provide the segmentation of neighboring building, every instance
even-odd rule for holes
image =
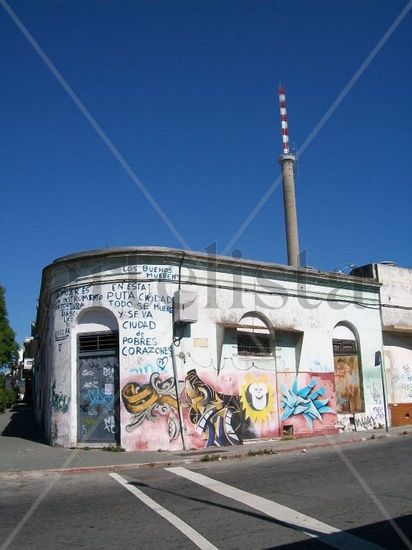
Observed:
[[[24,350],[20,348],[18,351],[18,358],[17,362],[12,371],[7,367],[6,382],[7,386],[17,392],[17,397],[20,401],[24,399],[25,387],[24,369],[24,365],[23,358]]]
[[[32,324],[32,336],[24,339],[23,346],[19,351],[18,362],[12,373],[10,380],[11,386],[17,391],[18,399],[22,401],[30,402],[32,393],[32,382],[33,364],[37,349],[37,342],[33,335],[35,328]]]
[[[386,377],[387,395],[392,426],[412,424],[412,270],[398,267],[392,262],[384,262],[366,265],[352,270],[354,275],[372,278],[381,283],[382,331],[383,329],[384,358]]]
[[[23,346],[24,344],[23,355],[23,367],[24,391],[23,398],[25,402],[30,402],[32,398],[32,389],[33,367],[34,359],[36,355],[37,351],[37,341],[33,335],[35,330],[34,324],[32,327],[32,336],[24,339]]]
[[[249,439],[334,433],[339,429],[360,429],[384,425],[383,392],[379,367],[375,367],[375,353],[383,350],[379,301],[379,283],[361,278],[226,257],[218,257],[172,249],[127,247],[86,252],[60,258],[44,269],[36,324],[38,352],[34,367],[34,403],[50,444],[68,446],[98,444],[118,444],[127,450],[190,449],[210,446],[235,445]]]

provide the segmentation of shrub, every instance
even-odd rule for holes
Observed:
[[[16,394],[14,390],[10,389],[4,389],[4,387],[0,387],[0,413],[4,412],[6,408],[10,408],[16,401]]]

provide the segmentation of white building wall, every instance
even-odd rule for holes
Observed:
[[[410,424],[412,417],[412,270],[384,264],[376,264],[377,277],[381,283],[382,321],[384,333],[384,347],[385,367],[388,395],[388,401],[391,414],[391,421],[392,425]]]
[[[307,285],[301,272],[297,281],[293,272],[278,273],[274,270],[244,267],[245,276],[238,274],[241,264],[224,262],[207,272],[205,259],[188,258],[183,262],[177,252],[169,252],[167,264],[160,253],[147,259],[143,254],[136,254],[132,262],[129,257],[83,258],[49,267],[47,283],[43,290],[44,297],[48,296],[48,328],[43,325],[43,353],[44,391],[50,395],[44,403],[50,441],[55,445],[72,446],[77,444],[79,398],[77,387],[77,337],[80,332],[101,330],[104,324],[80,323],[85,311],[110,311],[117,321],[119,334],[120,443],[126,450],[196,448],[210,444],[236,444],[249,437],[277,437],[282,434],[285,425],[292,426],[295,434],[332,433],[339,427],[346,429],[352,424],[347,417],[336,418],[332,338],[334,326],[343,322],[355,327],[359,337],[365,412],[357,416],[359,429],[378,425],[383,419],[383,405],[379,369],[374,366],[375,352],[382,349],[377,287],[362,287],[346,278],[312,274]],[[273,331],[291,332],[300,343],[297,351],[278,345],[271,357],[240,357],[230,336],[245,313],[261,313]],[[173,334],[172,298],[180,285],[181,289],[197,292],[199,299],[199,316],[196,322]],[[253,387],[257,391],[267,391],[265,408],[257,410],[248,400],[248,390]],[[297,394],[307,388],[305,395]]]
[[[401,268],[389,265],[379,264],[374,264],[377,271],[377,277],[381,284],[382,318],[383,328],[409,328],[412,332],[412,269]]]

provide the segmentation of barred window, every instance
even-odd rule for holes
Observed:
[[[111,350],[116,350],[118,346],[118,337],[117,333],[110,332],[112,333],[103,333],[91,334],[79,335],[79,353],[92,352],[104,351]]]
[[[273,351],[273,335],[263,320],[256,316],[252,315],[246,315],[240,322],[237,328],[237,347],[239,355],[244,355],[267,356],[271,355]]]
[[[238,355],[253,355],[266,356],[271,354],[273,349],[271,336],[269,332],[267,333],[245,332],[238,329],[237,336]]]

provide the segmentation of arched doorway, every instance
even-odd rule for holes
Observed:
[[[340,323],[335,326],[333,333],[333,347],[336,397],[336,409],[337,413],[354,413],[363,412],[363,397],[359,345],[358,339],[353,329],[344,323]]]
[[[77,413],[78,439],[79,443],[101,443],[120,444],[119,399],[119,371],[118,340],[118,325],[115,316],[109,311],[103,308],[92,308],[84,311],[78,316],[77,333],[77,372],[78,408]]]

